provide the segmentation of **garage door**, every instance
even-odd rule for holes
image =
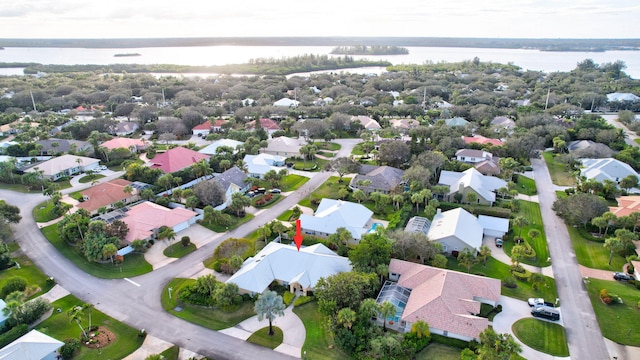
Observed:
[[[177,233],[180,231],[187,229],[189,226],[188,221],[187,221],[180,223],[173,227],[174,232]]]

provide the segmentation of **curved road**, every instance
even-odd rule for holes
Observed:
[[[316,174],[299,189],[266,211],[260,212],[249,222],[202,247],[196,251],[168,265],[149,273],[131,279],[134,283],[121,279],[98,279],[87,274],[78,268],[56,250],[41,233],[31,214],[32,209],[47,198],[40,194],[24,194],[0,189],[0,197],[21,209],[22,221],[14,227],[15,238],[19,242],[24,253],[46,274],[54,277],[59,284],[83,301],[94,304],[97,309],[135,328],[144,329],[151,335],[202,355],[217,359],[291,359],[292,357],[261,347],[185,321],[166,313],[162,308],[160,301],[161,291],[167,282],[176,277],[189,277],[197,271],[195,265],[210,257],[216,247],[224,240],[230,237],[243,237],[273,219],[284,211],[292,207],[326,181],[333,174],[322,172]],[[348,156],[359,139],[345,139],[334,141],[343,145],[336,157]]]
[[[535,180],[538,191],[539,202],[552,261],[552,267],[559,296],[561,300],[563,321],[565,326],[571,359],[595,359],[602,360],[610,358],[587,292],[582,281],[582,277],[566,226],[551,208],[556,196],[548,169],[543,159],[532,159]]]

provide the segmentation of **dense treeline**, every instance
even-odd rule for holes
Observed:
[[[409,50],[407,48],[395,46],[379,46],[354,45],[350,46],[341,46],[334,48],[331,52],[331,54],[356,55],[392,55],[409,54]]]

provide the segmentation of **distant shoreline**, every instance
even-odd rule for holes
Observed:
[[[543,51],[575,51],[596,52],[616,50],[640,50],[640,39],[526,39],[504,38],[462,38],[440,37],[212,37],[210,38],[142,38],[120,39],[26,39],[4,38],[0,39],[0,47],[43,47],[66,48],[132,48],[165,47],[220,46],[349,46],[356,45],[379,46],[430,47],[489,48],[520,49],[535,49]]]

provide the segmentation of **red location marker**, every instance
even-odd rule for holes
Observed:
[[[299,252],[301,245],[303,241],[303,236],[301,233],[301,223],[299,219],[297,220],[296,221],[296,234],[294,237],[294,241]]]

